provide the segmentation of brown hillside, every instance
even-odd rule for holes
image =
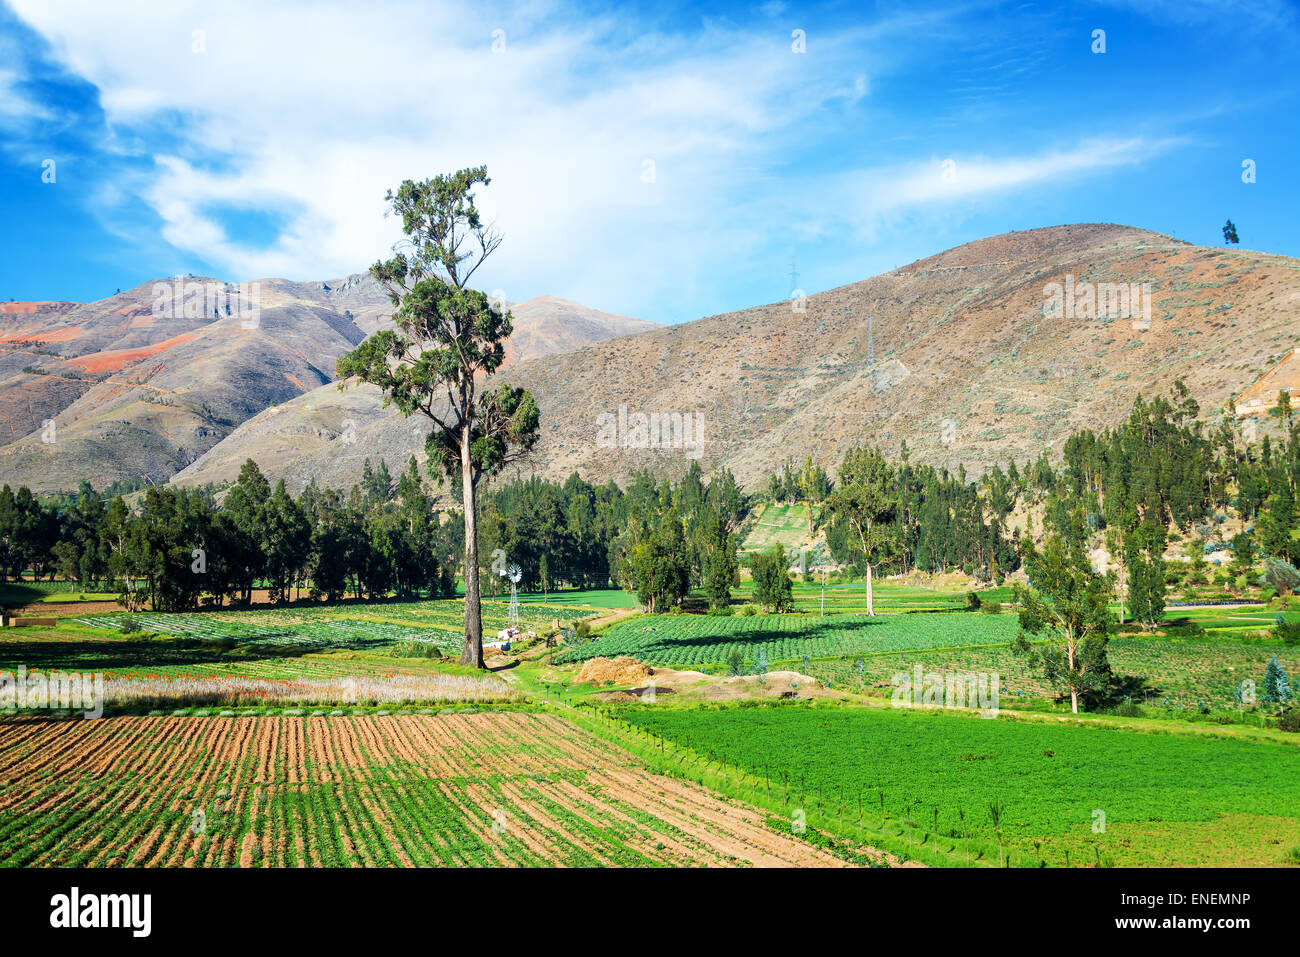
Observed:
[[[853,444],[871,442],[895,454],[905,440],[915,457],[978,475],[995,461],[1036,456],[1079,427],[1101,427],[1122,418],[1137,395],[1165,391],[1181,376],[1207,410],[1224,404],[1278,355],[1293,348],[1300,328],[1300,261],[1281,256],[1194,246],[1143,230],[1104,224],[1058,227],[1007,234],[965,245],[884,275],[812,296],[801,315],[784,302],[719,316],[522,365],[510,377],[539,395],[544,425],[533,467],[555,478],[577,469],[591,479],[621,478],[640,466],[685,469],[688,449],[602,449],[597,442],[597,416],[625,405],[632,411],[704,414],[703,466],[726,464],[751,488],[789,456],[799,462],[806,455],[831,470]],[[1070,274],[1079,282],[1151,283],[1151,327],[1137,329],[1129,318],[1046,318],[1044,286]],[[873,361],[868,361],[868,316],[874,316]]]
[[[576,469],[591,480],[624,479],[636,468],[685,470],[694,450],[601,447],[596,417],[618,412],[702,414],[704,442],[698,456],[705,469],[726,463],[752,489],[787,458],[812,460],[832,470],[851,445],[870,442],[896,454],[905,440],[915,458],[978,475],[994,462],[1035,457],[1080,427],[1102,427],[1123,417],[1137,395],[1166,391],[1177,377],[1184,379],[1207,412],[1222,405],[1296,344],[1300,328],[1300,261],[1282,256],[1195,246],[1147,231],[1107,223],[1021,231],[970,243],[880,276],[809,297],[802,314],[784,301],[668,327],[520,363],[502,376],[535,392],[544,413],[538,450],[521,470],[560,479]],[[344,486],[357,479],[363,458],[399,463],[421,447],[420,423],[380,409],[375,395],[342,439],[331,439],[293,464],[294,478]],[[1081,283],[1151,283],[1150,328],[1126,318],[1046,317],[1046,285],[1069,275]],[[221,475],[233,468],[238,455],[225,455]],[[869,361],[867,315],[874,318]],[[201,462],[185,479],[202,480]]]
[[[382,410],[378,390],[353,386],[343,390],[331,383],[257,415],[173,478],[177,484],[217,483],[233,480],[246,459],[252,458],[271,475],[285,478],[290,488],[297,492],[313,478],[325,486],[348,486],[360,477],[366,458],[401,465],[414,451],[423,459],[420,420],[405,420],[394,412]],[[604,313],[557,297],[546,296],[511,305],[515,331],[506,345],[506,371],[516,362],[661,326],[656,323]]]

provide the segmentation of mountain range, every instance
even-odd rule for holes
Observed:
[[[538,446],[518,471],[559,479],[576,470],[591,481],[624,480],[639,467],[675,475],[697,460],[707,471],[725,464],[751,489],[787,460],[811,460],[832,471],[851,446],[870,442],[896,455],[905,441],[913,458],[977,476],[993,464],[1036,457],[1081,427],[1100,428],[1122,419],[1137,396],[1165,392],[1180,378],[1207,412],[1295,377],[1293,350],[1300,332],[1300,259],[1242,250],[1202,247],[1127,225],[1081,224],[1009,233],[972,242],[881,275],[827,291],[669,326],[607,314],[551,296],[512,305],[516,326],[499,378],[532,390],[543,412]],[[365,460],[399,466],[412,454],[422,457],[424,421],[384,409],[376,389],[332,381],[335,359],[385,322],[391,307],[371,279],[355,276],[326,284],[264,280],[258,328],[243,330],[235,315],[149,322],[151,283],[98,303],[0,303],[0,476],[45,491],[138,476],[184,484],[230,481],[249,456],[296,491],[311,480],[344,488],[359,478]],[[640,416],[674,425],[658,448]],[[41,443],[42,422],[56,421],[57,442]]]
[[[241,426],[257,416],[255,454],[288,469],[320,435],[278,430],[277,410],[301,395],[315,409],[317,393],[331,394],[337,359],[390,320],[392,305],[378,284],[364,274],[323,282],[293,282],[274,278],[235,286],[210,277],[159,279],[93,303],[49,302],[0,302],[0,481],[48,492],[74,488],[84,479],[101,488],[118,479],[165,483],[228,440],[234,448],[249,444]],[[516,331],[507,344],[506,365],[550,352],[657,327],[655,323],[605,314],[553,296],[511,305]],[[328,415],[315,431],[330,436]]]

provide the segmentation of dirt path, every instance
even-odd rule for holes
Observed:
[[[589,624],[592,629],[598,629],[636,615],[641,613],[638,609],[617,609],[589,620]]]

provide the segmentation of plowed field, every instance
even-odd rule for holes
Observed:
[[[625,751],[550,714],[482,713],[431,716],[273,717],[122,717],[88,721],[11,718],[0,721],[0,866],[305,866],[770,865],[833,866],[842,862],[810,844],[769,829],[759,811],[724,800],[701,787],[655,773]]]

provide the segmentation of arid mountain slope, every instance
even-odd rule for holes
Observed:
[[[389,320],[392,305],[373,279],[362,274],[323,282],[260,281],[236,287],[204,276],[154,281],[94,303],[0,303],[0,481],[48,492],[73,488],[84,478],[100,488],[117,479],[169,480],[253,417],[327,385],[334,379],[336,359]],[[607,315],[551,296],[514,306],[517,332],[507,353],[509,362],[655,326],[643,321]],[[282,462],[306,454],[291,433]],[[321,405],[328,408],[336,392],[327,387]],[[327,411],[319,426],[328,431],[332,418]],[[258,447],[259,457],[275,458],[266,448]],[[301,407],[315,412],[315,398]],[[249,301],[256,287],[256,311]]]
[[[247,308],[250,285],[243,286],[243,300],[234,297],[235,288],[212,278],[187,277],[178,285],[169,280],[147,283],[102,301],[51,312],[5,315],[0,334],[0,443],[0,480],[44,491],[73,488],[84,478],[101,487],[114,480],[143,478],[163,482],[259,411],[328,382],[338,356],[364,338],[364,331],[343,311],[332,307],[321,284],[261,280],[257,309]],[[177,292],[159,307],[160,288]]]
[[[314,477],[323,485],[348,487],[360,477],[367,457],[377,463],[382,457],[392,465],[402,465],[414,449],[422,448],[422,419],[403,420],[399,413],[382,409],[382,397],[375,389],[353,385],[343,390],[334,383],[314,390],[287,403],[263,411],[174,477],[176,484],[218,483],[233,480],[244,462],[251,457],[269,474],[285,477],[289,486],[297,492]],[[517,362],[621,336],[662,328],[656,323],[604,313],[560,298],[546,296],[510,305],[515,330],[506,345],[505,371]]]
[[[536,393],[544,415],[538,449],[522,471],[560,478],[577,469],[590,480],[625,479],[636,467],[681,471],[695,455],[706,469],[726,463],[751,488],[789,457],[801,463],[805,455],[832,471],[851,445],[872,442],[895,454],[905,440],[915,458],[977,475],[994,462],[1034,457],[1080,427],[1102,427],[1123,418],[1136,395],[1163,392],[1181,377],[1208,412],[1248,386],[1300,338],[1300,261],[1286,257],[1196,246],[1143,230],[1109,224],[1085,224],[1011,233],[968,244],[871,279],[810,296],[801,313],[786,301],[662,328],[516,364],[503,377]],[[364,458],[399,464],[419,448],[421,423],[379,410],[377,396],[353,392],[346,429],[338,421],[304,457],[285,456],[280,472],[300,486],[311,478],[342,487],[356,480]],[[611,414],[617,431],[619,406],[634,412],[702,416],[702,445],[698,448],[611,448],[598,417]],[[1074,308],[1045,316],[1050,283],[1068,284],[1140,284],[1150,284],[1150,318],[1089,314],[1080,287]],[[208,475],[223,480],[254,444],[236,445],[251,422],[221,445],[235,449]],[[205,481],[201,462],[183,480]]]
[[[994,463],[1037,456],[1080,427],[1100,428],[1123,418],[1137,395],[1164,392],[1181,377],[1207,412],[1225,403],[1300,339],[1300,261],[1285,257],[1195,246],[1141,229],[1101,224],[1056,227],[1001,235],[959,247],[872,279],[809,297],[803,314],[780,302],[520,365],[510,377],[537,393],[545,417],[534,468],[555,478],[577,469],[592,480],[626,476],[633,468],[659,463],[672,470],[685,467],[690,450],[602,448],[597,441],[597,416],[626,405],[630,412],[697,412],[704,416],[703,466],[725,463],[751,488],[788,457],[801,463],[806,455],[832,471],[851,445],[870,442],[896,454],[904,440],[915,458],[977,475]],[[1050,283],[1068,284],[1150,284],[1150,317],[1094,317],[1081,301],[1058,316],[1045,315]]]

